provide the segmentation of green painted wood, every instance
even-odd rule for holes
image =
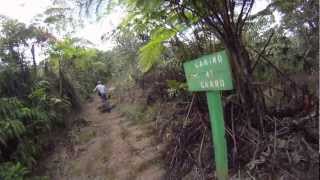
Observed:
[[[213,54],[203,56],[197,59],[184,63],[184,68],[186,76],[189,91],[207,91],[207,98],[213,139],[216,167],[217,176],[219,180],[228,180],[228,167],[227,150],[227,146],[225,136],[225,131],[223,113],[223,107],[221,101],[221,90],[232,90],[233,88],[231,73],[229,62],[227,55],[225,51],[221,51]]]
[[[222,107],[220,91],[208,91],[207,94],[207,98],[210,117],[211,126],[213,138],[214,148],[215,159],[217,176],[219,180],[228,180],[228,167],[227,150],[227,146],[225,136],[225,130],[223,114],[223,109]]]
[[[208,55],[203,56],[197,59],[184,63],[184,68],[187,80],[189,91],[201,91],[224,90],[229,90],[233,89],[232,79],[231,74],[229,62],[227,55],[225,51],[222,51]]]

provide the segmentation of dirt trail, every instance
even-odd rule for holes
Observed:
[[[131,180],[135,179],[140,180],[158,180],[162,179],[164,172],[161,164],[161,160],[159,150],[159,146],[155,145],[152,136],[150,136],[150,124],[138,125],[132,126],[128,120],[121,116],[118,112],[114,110],[110,113],[102,113],[98,111],[99,99],[95,98],[93,102],[86,104],[83,109],[84,110],[78,117],[84,119],[87,124],[81,127],[75,128],[69,133],[68,137],[72,143],[62,143],[55,148],[55,150],[44,162],[45,175],[49,176],[53,180]]]

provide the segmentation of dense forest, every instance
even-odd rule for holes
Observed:
[[[116,106],[112,111],[117,111],[135,123],[150,122],[156,141],[164,145],[161,156],[165,173],[162,179],[216,179],[214,150],[206,96],[205,92],[189,92],[182,63],[225,49],[230,60],[234,89],[230,91],[223,91],[222,96],[228,154],[230,179],[319,179],[319,4],[318,0],[269,0],[267,6],[257,13],[252,13],[252,7],[261,1],[247,0],[131,0],[126,1],[100,0],[84,0],[56,1],[52,0],[52,6],[36,17],[33,23],[27,24],[0,14],[0,179],[8,180],[31,179],[51,179],[35,172],[44,158],[57,144],[56,136],[70,132],[80,118],[71,118],[82,111],[85,103],[91,100],[94,95],[92,91],[98,80],[104,82],[110,90],[107,98]],[[112,49],[103,51],[92,47],[92,43],[73,34],[74,30],[82,27],[86,18],[104,19],[115,7],[126,9],[126,16],[117,28],[100,38],[104,41],[110,41],[115,45]]]

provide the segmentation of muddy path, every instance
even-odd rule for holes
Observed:
[[[83,122],[81,126],[75,126],[68,134],[64,143],[58,144],[55,149],[42,163],[42,174],[48,176],[50,180],[135,180],[158,180],[163,179],[164,172],[162,164],[160,152],[161,146],[155,143],[154,139],[150,130],[151,124],[135,125],[130,124],[130,120],[127,119],[114,109],[109,113],[101,113],[98,108],[100,104],[99,100],[96,96],[93,101],[84,105],[83,112],[77,116]]]

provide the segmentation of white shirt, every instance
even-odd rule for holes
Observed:
[[[106,94],[106,89],[105,85],[99,84],[95,87],[94,91],[96,91],[96,90],[101,94]]]

